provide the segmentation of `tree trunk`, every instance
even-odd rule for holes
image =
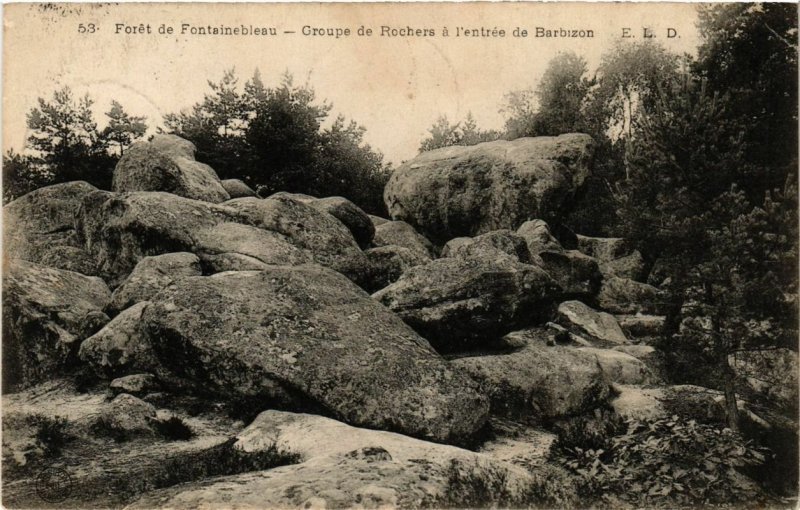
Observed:
[[[725,407],[727,424],[728,428],[735,432],[739,432],[739,413],[735,388],[735,373],[730,365],[726,356],[723,361]]]

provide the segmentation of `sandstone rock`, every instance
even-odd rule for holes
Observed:
[[[579,350],[596,356],[603,371],[611,382],[622,384],[651,384],[656,382],[656,379],[645,363],[633,356],[617,350],[583,347]]]
[[[78,272],[89,275],[95,275],[96,271],[94,262],[84,250],[75,232],[74,224],[84,196],[98,190],[94,186],[82,181],[57,184],[37,189],[15,200],[3,207],[4,225],[4,252],[7,257],[23,259],[50,267]]]
[[[367,214],[360,208],[350,201],[342,197],[328,197],[319,199],[311,203],[312,207],[331,215],[344,224],[349,230],[361,248],[365,248],[369,246],[375,234],[375,227]]]
[[[628,341],[614,317],[606,313],[595,311],[580,301],[568,301],[558,305],[558,323],[565,327],[571,332],[586,338],[601,345],[609,345],[624,344]]]
[[[599,270],[597,262],[592,258],[584,255],[578,251],[571,250],[569,251],[544,251],[539,253],[538,257],[541,262],[541,267],[561,286],[564,296],[574,298],[578,297],[591,298],[597,293],[601,286],[602,276]]]
[[[155,377],[151,374],[134,374],[115,379],[109,384],[109,389],[113,395],[126,394],[141,397],[147,394],[158,390],[160,387]]]
[[[450,446],[426,442],[392,433],[356,428],[319,416],[266,411],[239,435],[234,447],[249,453],[274,448],[302,459],[299,464],[182,485],[151,493],[136,502],[131,508],[195,508],[199,507],[254,508],[436,508],[457,506],[465,501],[478,500],[494,507],[518,507],[531,504],[545,506],[574,503],[576,493],[561,485],[566,479],[552,480],[534,476],[523,469],[478,453]],[[557,502],[540,494],[559,495],[565,499]]]
[[[124,434],[128,436],[153,434],[151,422],[156,418],[156,408],[151,404],[131,395],[123,393],[117,396],[99,413],[98,422],[103,424],[101,428],[115,434]]]
[[[563,248],[556,238],[552,234],[547,223],[539,219],[534,219],[523,223],[515,232],[524,239],[528,247],[531,254],[535,256],[544,251],[558,252],[562,252]]]
[[[432,244],[427,239],[416,232],[412,226],[405,222],[401,221],[389,221],[376,226],[373,244],[378,247],[392,245],[402,246],[430,259],[434,254],[434,249]]]
[[[339,221],[333,217],[291,197],[287,194],[276,194],[266,199],[246,198],[227,201],[225,205],[237,211],[246,222],[257,227],[276,232],[286,237],[288,241],[297,247],[309,251],[317,263],[336,270],[359,284],[364,283],[368,278],[368,262],[349,230]]]
[[[490,399],[492,413],[510,418],[544,420],[581,414],[605,403],[609,395],[609,386],[596,356],[571,347],[547,346],[532,342],[520,350],[507,354],[470,357],[455,359],[451,363],[455,368],[465,371],[479,383],[481,389]]]
[[[570,199],[589,174],[595,144],[587,134],[567,134],[555,137],[521,138],[511,141],[502,140],[470,146],[453,146],[422,153],[395,170],[384,191],[384,199],[392,219],[407,221],[435,243],[440,244],[455,237],[476,235],[498,229],[515,229],[530,218],[540,218],[548,221],[559,216]]]
[[[4,391],[25,387],[37,382],[46,380],[75,367],[77,351],[81,340],[91,335],[102,327],[110,319],[102,312],[111,298],[110,290],[101,279],[69,271],[45,267],[28,261],[11,259],[6,261],[3,280],[3,383]]]
[[[599,264],[600,270],[605,277],[614,277],[625,278],[640,282],[646,276],[645,263],[641,254],[638,250],[634,250],[631,254],[619,258],[606,261],[601,261]]]
[[[159,372],[160,364],[152,350],[152,346],[143,329],[142,314],[150,302],[140,302],[124,310],[97,333],[86,339],[80,346],[79,356],[81,360],[89,365],[100,377],[113,378],[135,373],[148,372],[155,373]]]
[[[376,228],[380,225],[389,221],[389,220],[386,219],[378,216],[369,214],[368,216],[373,224]]]
[[[79,215],[77,229],[89,252],[95,259],[102,274],[114,285],[120,283],[123,278],[129,274],[140,260],[147,256],[176,252],[196,252],[196,235],[203,230],[227,221],[238,221],[238,214],[234,209],[197,200],[193,200],[162,192],[139,192],[119,195],[98,191],[85,196]]]
[[[215,260],[214,255],[241,255],[268,265],[297,265],[313,261],[311,253],[295,246],[283,235],[272,231],[239,223],[225,222],[206,228],[200,229],[194,234],[195,249],[199,256],[205,260]]]
[[[471,257],[510,258],[514,261],[531,264],[531,257],[525,239],[508,230],[497,230],[471,238],[456,238],[451,240],[443,247],[441,257],[457,257],[466,258]]]
[[[257,197],[257,193],[249,186],[240,179],[227,179],[219,181],[231,199],[251,197]]]
[[[195,160],[195,148],[192,143],[173,135],[157,135],[149,142],[138,142],[131,146],[121,158],[114,170],[112,189],[117,192],[146,191],[165,191],[179,196],[216,203],[228,200],[230,196],[221,183],[217,175],[211,167]]]
[[[655,287],[628,279],[612,277],[603,279],[597,298],[597,303],[602,310],[617,314],[653,314],[658,315],[661,310],[661,294]]]
[[[211,274],[229,271],[260,271],[268,268],[269,265],[255,258],[238,253],[227,253],[216,254],[200,253],[201,264],[205,274]]]
[[[198,276],[202,274],[199,259],[191,253],[181,252],[148,257],[143,258],[120,286],[116,288],[113,294],[109,308],[116,313],[125,309],[136,303],[148,300],[158,292],[174,281],[187,276]]]
[[[625,239],[621,238],[605,238],[577,235],[578,245],[578,250],[587,255],[595,258],[601,261],[606,262],[626,256],[630,254],[629,242]]]
[[[513,262],[508,259],[495,260],[478,258],[443,258],[407,270],[398,281],[373,295],[378,300],[399,316],[441,351],[454,351],[502,337],[506,333],[535,322],[545,314],[549,305],[559,293],[559,289],[545,272],[534,266]]]
[[[418,252],[400,246],[392,245],[388,245],[366,250],[365,253],[371,267],[372,275],[370,283],[367,290],[376,291],[383,288],[396,281],[409,268],[424,264],[430,261],[430,258],[422,255]]]
[[[636,314],[638,315],[617,315],[615,316],[621,328],[629,338],[645,338],[658,336],[662,331],[666,320],[665,316],[647,315]]]
[[[141,317],[159,360],[177,376],[194,382],[204,393],[227,398],[248,398],[266,407],[276,401],[293,409],[309,407],[355,424],[400,431],[406,434],[443,441],[460,440],[476,432],[484,424],[489,405],[465,376],[454,373],[432,349],[404,323],[338,273],[316,265],[299,266],[274,266],[262,272],[234,272],[180,280],[157,295]]]

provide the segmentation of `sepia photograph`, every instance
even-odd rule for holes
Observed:
[[[2,443],[0,501],[8,509],[478,509],[795,509],[800,503],[798,431],[798,9],[797,3],[540,2],[376,3],[155,3],[15,3],[2,5]]]

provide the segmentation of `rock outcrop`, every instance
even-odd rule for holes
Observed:
[[[251,197],[258,197],[257,193],[249,186],[240,179],[226,179],[221,181],[221,184],[231,199]]]
[[[413,267],[428,263],[431,259],[417,251],[395,245],[387,245],[365,250],[370,266],[371,278],[366,290],[373,292],[382,289],[398,280],[405,271]]]
[[[478,382],[481,390],[490,398],[492,414],[517,419],[546,420],[582,414],[606,403],[610,393],[608,382],[596,356],[571,347],[543,345],[535,342],[530,342],[521,349],[511,353],[459,358],[451,362],[453,366],[466,372]]]
[[[69,271],[46,267],[31,262],[13,259],[6,261],[3,274],[3,390],[8,391],[24,387],[56,376],[76,367],[76,355],[81,341],[103,327],[110,319],[102,312],[111,299],[111,292],[101,279]]]
[[[183,252],[146,257],[139,262],[129,276],[114,290],[109,307],[115,314],[139,302],[148,300],[161,290],[176,280],[185,277],[202,275],[200,261],[194,254]]]
[[[375,234],[375,227],[367,214],[360,208],[350,201],[342,197],[327,197],[315,200],[310,205],[315,208],[331,215],[344,224],[349,230],[361,248],[365,248],[369,246]]]
[[[262,508],[417,508],[458,506],[471,501],[498,507],[517,507],[534,504],[546,507],[575,501],[575,491],[563,486],[564,480],[548,480],[532,475],[524,469],[482,454],[449,446],[425,442],[392,433],[356,428],[319,416],[266,411],[238,435],[234,449],[250,453],[274,449],[300,458],[300,463],[270,470],[237,475],[203,483],[192,483],[155,492],[140,499],[130,508],[180,508],[219,507]]]
[[[128,149],[117,164],[113,173],[112,190],[118,192],[145,191],[164,191],[183,197],[215,203],[223,202],[231,198],[213,169],[209,166],[195,160],[196,147],[190,142],[174,135],[156,135],[150,142],[137,142]]]
[[[662,308],[661,293],[654,286],[624,278],[608,277],[603,280],[596,298],[600,308],[611,313],[620,314],[645,314],[658,315]]]
[[[443,247],[441,257],[458,257],[462,258],[477,257],[484,257],[495,258],[510,257],[513,261],[531,264],[532,260],[525,239],[508,230],[497,230],[471,238],[461,237],[452,239]]]
[[[466,376],[454,372],[430,347],[403,322],[338,273],[316,265],[273,267],[261,272],[237,272],[181,279],[157,295],[143,311],[142,321],[159,361],[177,376],[191,382],[204,393],[226,398],[245,398],[264,408],[277,404],[292,409],[312,409],[356,425],[400,431],[410,435],[441,441],[460,441],[474,434],[486,421],[488,404]]]
[[[388,307],[441,351],[455,351],[488,342],[543,318],[552,302],[560,294],[560,289],[544,271],[532,265],[518,263],[506,258],[497,259],[480,258],[443,258],[407,270],[398,281],[376,293],[372,296]]]
[[[96,267],[93,259],[84,249],[75,230],[75,221],[81,206],[83,197],[98,190],[94,186],[82,181],[57,184],[37,189],[11,202],[3,207],[4,225],[3,240],[6,257],[23,259],[50,267],[77,272],[88,275],[96,275]]]
[[[387,221],[376,226],[373,244],[377,247],[392,245],[401,246],[411,250],[426,258],[431,259],[434,254],[434,248],[430,241],[418,233],[412,226],[405,222],[401,221]]]
[[[612,315],[594,310],[583,303],[578,301],[568,301],[558,305],[558,322],[570,332],[585,338],[600,345],[608,345],[612,346],[627,343],[627,339],[616,320]]]
[[[385,188],[384,199],[392,219],[407,221],[433,242],[440,245],[455,237],[472,236],[498,229],[516,229],[527,220],[538,218],[548,221],[558,218],[567,203],[589,174],[594,151],[594,143],[587,134],[567,134],[556,137],[522,138],[511,141],[486,142],[473,146],[455,146],[424,152],[396,169]]]

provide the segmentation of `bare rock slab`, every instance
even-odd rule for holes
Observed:
[[[488,413],[488,401],[477,393],[472,380],[452,370],[425,341],[395,316],[340,274],[317,265],[272,267],[261,272],[220,273],[211,277],[196,277],[180,280],[157,295],[143,313],[142,320],[159,361],[177,376],[192,382],[206,394],[263,402],[264,409],[276,401],[295,409],[309,406],[352,424],[390,430],[439,441],[460,441],[482,428]]]
[[[556,321],[571,332],[601,345],[615,345],[628,343],[625,335],[614,317],[610,314],[594,310],[580,301],[566,301],[558,306]]]

